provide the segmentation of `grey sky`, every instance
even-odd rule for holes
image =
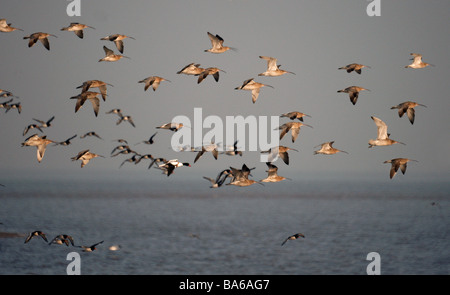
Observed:
[[[154,146],[139,145],[134,148],[142,154],[151,153],[154,157],[176,158],[193,164],[189,171],[178,171],[177,177],[194,173],[212,175],[231,165],[238,167],[244,163],[257,167],[257,178],[263,177],[267,166],[259,161],[259,152],[245,153],[242,158],[221,155],[217,161],[208,153],[193,165],[195,153],[175,153],[170,148],[171,131],[154,129],[178,115],[193,116],[195,106],[203,108],[203,116],[270,116],[296,110],[312,115],[304,121],[314,128],[303,128],[294,144],[288,135],[279,143],[300,150],[292,153],[289,167],[280,161],[276,163],[280,173],[295,180],[306,176],[349,177],[364,174],[386,178],[390,167],[382,162],[399,156],[419,160],[409,166],[406,176],[412,179],[426,175],[430,178],[449,179],[449,106],[448,90],[450,41],[448,32],[450,1],[381,1],[381,16],[370,17],[365,13],[369,1],[357,0],[335,1],[267,1],[263,0],[227,1],[196,0],[186,1],[113,1],[109,0],[81,1],[81,17],[69,17],[66,13],[67,1],[46,0],[36,1],[9,1],[2,1],[0,17],[25,31],[0,34],[1,88],[13,92],[24,107],[20,115],[15,109],[1,115],[0,169],[2,176],[26,170],[37,174],[55,170],[78,174],[88,171],[117,171],[120,165],[128,156],[110,158],[109,154],[116,145],[113,139],[124,138],[132,145],[148,138],[158,130]],[[62,141],[75,134],[79,135],[69,147],[49,146],[42,162],[37,163],[35,147],[20,147],[20,143],[30,134],[22,136],[23,129],[35,118],[45,120],[55,115],[52,127],[43,131],[50,140]],[[89,102],[75,114],[75,101],[68,99],[81,91],[75,88],[90,79],[98,79],[115,85],[108,88],[108,99],[101,101],[99,117],[95,117]],[[114,63],[98,63],[104,55],[103,44],[117,52],[114,44],[99,38],[116,33],[127,34],[137,40],[125,39],[124,55],[131,57]],[[206,67],[214,66],[224,70],[217,84],[210,76],[199,85],[195,77],[175,74],[191,61]],[[368,149],[368,140],[376,137],[376,128],[371,118],[373,114],[388,124],[391,137],[407,144]],[[257,77],[267,67],[260,55],[276,57],[283,68],[297,74],[278,77]],[[417,107],[415,125],[389,108],[407,100],[425,104],[427,108]],[[250,92],[233,90],[249,77],[275,88],[263,88],[256,103],[252,105]],[[224,44],[239,49],[219,54],[203,52],[210,46],[207,31],[225,38]],[[40,31],[54,34],[59,38],[49,37],[51,50],[47,51],[40,43],[29,49],[24,36]],[[331,156],[313,155],[314,146],[333,139],[336,147],[350,153]],[[104,155],[106,159],[95,159],[84,168],[69,159],[84,149]],[[423,60],[437,66],[416,70],[403,68],[410,62],[410,52],[423,53]],[[162,76],[172,82],[163,82],[155,92],[150,89],[146,92],[138,81],[152,75]],[[352,85],[362,86],[372,91],[361,93],[356,105],[352,105],[347,95],[336,91]],[[71,22],[85,23],[96,29],[85,29],[84,39],[79,39],[74,33],[59,31]],[[133,117],[137,127],[126,124],[116,125],[117,116],[104,113],[114,108],[121,108],[125,114]],[[360,75],[339,70],[341,66],[355,62],[372,66]],[[141,171],[153,178],[161,177],[158,171],[147,171],[147,165],[126,165],[119,171]],[[95,131],[106,140],[78,137],[89,131]],[[289,120],[280,117],[281,124]]]

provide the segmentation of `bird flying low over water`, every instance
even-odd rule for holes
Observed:
[[[326,142],[314,147],[315,148],[321,146],[321,149],[313,152],[315,153],[313,154],[321,154],[330,155],[335,154],[339,152],[342,152],[348,154],[348,152],[334,148],[332,145],[333,145],[334,141],[329,141],[331,142]]]
[[[23,30],[18,28],[12,27],[11,28],[11,23],[7,23],[6,19],[0,19],[0,32],[11,32],[17,30],[23,31]]]
[[[76,246],[83,249],[81,250],[84,252],[91,252],[97,249],[96,246],[103,243],[105,241],[101,241],[101,242],[96,243],[90,246]]]
[[[226,185],[233,185],[243,187],[249,186],[255,183],[257,183],[263,185],[262,183],[254,180],[250,179],[249,178],[251,172],[254,168],[250,169],[246,164],[243,164],[241,169],[230,167],[232,180]]]
[[[258,83],[260,82],[255,82],[253,78],[251,78],[249,79],[244,81],[242,85],[238,87],[235,88],[235,90],[251,90],[252,94],[252,102],[255,103],[258,98],[260,91],[261,88],[265,86],[273,88],[275,87],[266,84]]]
[[[373,147],[374,146],[387,146],[391,145],[396,144],[396,143],[405,145],[404,143],[393,140],[389,138],[390,133],[389,135],[387,132],[387,127],[388,127],[385,122],[378,118],[373,116],[371,116],[372,119],[375,123],[377,127],[377,139],[370,139],[369,142],[369,148]]]
[[[224,40],[223,38],[216,34],[217,35],[214,35],[209,32],[207,32],[207,34],[211,42],[212,47],[209,49],[204,50],[205,52],[216,53],[222,53],[227,51],[231,49],[232,50],[236,50],[236,49],[231,47],[225,46],[223,46]]]
[[[348,73],[352,73],[350,72],[354,71],[359,74],[361,74],[361,72],[362,68],[367,67],[365,68],[370,68],[370,66],[363,65],[361,64],[354,63],[338,68],[340,70],[346,70],[347,72]]]
[[[405,158],[396,158],[382,162],[385,163],[391,163],[390,175],[390,179],[392,179],[396,174],[399,168],[401,169],[402,174],[405,174],[407,166],[407,162],[412,161],[419,162],[416,160]]]
[[[283,146],[277,146],[270,149],[266,151],[261,151],[261,153],[267,153],[269,154],[268,158],[268,162],[274,162],[279,156],[283,160],[285,164],[289,165],[289,158],[288,151],[291,150],[299,152],[298,151],[298,150],[291,148]]]
[[[391,107],[391,109],[398,109],[398,114],[400,118],[406,113],[411,124],[414,124],[415,116],[415,112],[414,108],[417,106],[421,106],[426,107],[425,105],[414,102],[408,101],[407,101],[395,106]]]
[[[405,68],[414,68],[412,69],[424,68],[428,66],[434,66],[434,65],[427,63],[423,62],[422,59],[422,55],[420,54],[415,53],[411,53],[409,54],[413,56],[413,63],[412,63],[409,65],[405,66]]]
[[[279,182],[288,178],[281,176],[278,175],[277,170],[278,172],[278,167],[273,164],[269,162],[266,162],[267,167],[268,165],[268,170],[266,171],[268,174],[268,176],[264,179],[261,180],[261,182]]]
[[[47,145],[54,142],[54,141],[47,139],[46,135],[41,136],[40,138],[37,134],[33,134],[24,141],[21,145],[22,147],[25,146],[36,146],[37,148],[37,159],[39,163],[41,162],[44,156],[46,149]]]
[[[28,36],[23,37],[23,39],[29,39],[28,47],[32,47],[37,41],[41,41],[41,42],[47,50],[50,50],[50,46],[48,38],[50,35],[56,38],[58,37],[52,34],[40,32],[36,32]]]
[[[89,149],[88,149],[78,153],[77,156],[71,157],[72,161],[81,160],[81,168],[82,168],[87,164],[88,164],[91,159],[98,157],[103,157],[103,158],[105,157],[94,153],[89,152]]]
[[[105,40],[114,42],[116,46],[120,53],[123,53],[124,49],[123,39],[129,38],[135,40],[135,38],[126,35],[118,34],[114,34],[102,38],[99,40]]]
[[[195,158],[194,163],[196,163],[202,155],[206,152],[211,152],[216,160],[217,160],[218,156],[218,145],[213,143],[212,143],[208,145],[203,145],[200,151],[198,152],[196,157]]]
[[[228,177],[232,177],[231,170],[229,169],[225,169],[218,174],[215,179],[214,179],[207,177],[204,176],[203,178],[211,182],[211,187],[209,188],[217,188],[223,185],[223,184]]]
[[[191,165],[189,163],[185,162],[179,162],[178,159],[171,159],[173,160],[164,161],[164,163],[159,165],[158,166],[157,168],[161,170],[163,170],[163,174],[165,174],[169,177],[172,173],[173,174],[175,169],[184,166],[191,167]]]
[[[356,86],[351,86],[341,90],[336,91],[339,93],[348,93],[349,95],[350,100],[353,105],[355,105],[357,101],[359,96],[359,92],[364,90],[369,91],[371,90],[362,87]]]
[[[164,81],[171,82],[171,81],[161,77],[157,76],[151,76],[139,81],[138,83],[145,83],[144,91],[148,91],[147,90],[151,85],[154,92],[155,91],[156,91],[162,81]]]
[[[72,246],[75,246],[74,241],[72,237],[72,236],[64,234],[60,234],[53,238],[53,240],[48,243],[48,245],[57,244],[61,245],[64,244],[67,246],[69,246],[69,244],[72,244]]]
[[[84,36],[83,31],[86,28],[96,29],[92,27],[87,25],[78,23],[77,22],[73,22],[67,27],[65,27],[61,28],[61,31],[71,31],[75,33],[80,39],[83,39]]]
[[[299,237],[304,238],[306,237],[301,233],[297,233],[297,234],[292,235],[287,238],[282,242],[281,246],[283,246],[287,241],[291,240],[295,240],[301,238]]]
[[[126,58],[131,59],[128,57],[120,54],[116,54],[110,49],[105,46],[103,46],[103,49],[105,53],[105,57],[100,59],[99,62],[105,61],[108,62],[114,62],[119,60],[123,58]]]
[[[283,75],[287,73],[294,74],[295,76],[295,73],[288,71],[282,70],[281,71],[280,66],[282,66],[277,64],[277,59],[272,57],[264,56],[258,56],[262,59],[263,59],[267,61],[267,70],[264,72],[257,75],[260,76],[279,76]]]
[[[45,233],[44,233],[41,231],[34,231],[30,233],[29,234],[25,240],[24,244],[25,243],[28,243],[33,237],[37,237],[40,236],[45,242],[49,242],[48,241],[46,237]]]

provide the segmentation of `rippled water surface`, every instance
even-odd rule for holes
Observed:
[[[450,274],[450,207],[449,197],[450,187],[449,183],[407,184],[396,186],[371,183],[316,182],[312,181],[279,183],[240,188],[230,186],[212,189],[205,185],[194,185],[189,181],[170,179],[161,183],[148,181],[144,179],[91,181],[87,177],[82,186],[62,177],[55,181],[29,181],[11,180],[0,194],[0,274],[65,274],[68,265],[67,254],[73,251],[81,254],[81,274],[274,274],[366,274],[368,252],[378,252],[381,256],[381,274]],[[78,248],[46,244],[42,239],[34,238],[24,245],[25,235],[32,230],[43,230],[49,239],[59,234],[73,235],[76,244],[89,245],[104,240],[95,252],[85,253]],[[281,244],[288,236],[298,232],[304,233],[305,238]],[[109,251],[110,245],[121,245],[120,251]],[[6,233],[15,233],[19,237],[9,237]]]

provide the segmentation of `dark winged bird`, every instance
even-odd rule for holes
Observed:
[[[282,246],[289,240],[295,240],[301,237],[301,238],[305,238],[305,237],[302,233],[298,233],[293,235],[292,235],[287,238],[282,242],[281,246]]]
[[[353,105],[355,105],[357,101],[359,96],[359,92],[364,90],[371,91],[368,89],[366,89],[362,87],[356,86],[351,86],[341,90],[336,91],[339,93],[348,93],[349,95],[350,100]]]
[[[34,231],[30,233],[29,234],[25,240],[24,244],[25,243],[28,243],[33,237],[37,237],[40,236],[45,242],[49,242],[48,241],[46,237],[45,233],[44,233],[41,231]]]

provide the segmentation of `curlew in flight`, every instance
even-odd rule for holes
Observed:
[[[103,157],[103,158],[105,157],[94,153],[89,152],[89,149],[79,152],[76,156],[75,156],[71,158],[73,160],[71,161],[81,160],[81,168],[82,168],[87,164],[88,164],[91,159],[98,157]]]
[[[171,82],[171,81],[161,77],[157,76],[151,76],[139,81],[138,83],[145,83],[144,91],[148,91],[147,90],[151,85],[154,92],[156,90],[162,81],[164,81]]]
[[[316,146],[314,148],[321,146],[321,149],[316,151],[314,151],[314,155],[317,154],[321,154],[330,155],[335,154],[339,152],[342,152],[348,154],[348,152],[334,148],[332,145],[333,145],[334,141],[329,141],[331,142],[326,142]]]
[[[6,20],[7,19],[0,19],[0,32],[11,32],[17,30],[23,31],[23,30],[18,28],[12,27],[11,28],[11,23],[8,24]]]
[[[77,36],[81,39],[83,39],[84,35],[83,30],[86,28],[96,29],[92,27],[87,25],[78,23],[77,22],[73,22],[67,27],[65,27],[61,28],[61,31],[69,31],[74,32],[76,36]]]
[[[292,138],[292,142],[295,142],[299,134],[301,126],[306,126],[312,128],[314,128],[312,126],[299,122],[288,122],[282,125],[277,128],[278,130],[282,130],[280,134],[280,141],[290,130],[291,132]]]
[[[265,86],[273,88],[275,87],[266,84],[258,83],[260,82],[255,82],[253,78],[251,78],[246,80],[245,80],[241,86],[235,88],[235,90],[251,90],[252,94],[252,102],[255,103],[258,98],[259,94],[261,88]]]
[[[370,68],[370,66],[363,65],[361,64],[353,63],[339,68],[337,69],[342,70],[346,70],[348,74],[349,72],[350,74],[353,70],[354,71],[359,74],[361,74],[361,72],[362,68],[367,67],[365,68]]]
[[[211,42],[212,47],[203,51],[213,53],[219,54],[217,53],[222,53],[231,49],[232,50],[236,50],[236,49],[231,47],[225,46],[223,46],[224,39],[218,35],[214,35],[209,32],[207,32],[207,34]]]
[[[385,122],[378,118],[373,116],[371,116],[372,119],[375,123],[377,127],[377,139],[370,139],[369,142],[369,148],[373,147],[374,146],[387,146],[391,145],[396,144],[396,143],[405,145],[404,143],[393,140],[389,138],[390,133],[389,135],[387,132],[387,126]]]
[[[105,61],[108,62],[114,62],[119,60],[123,58],[126,58],[131,59],[128,57],[123,55],[117,54],[114,53],[113,50],[110,49],[105,46],[103,46],[103,49],[105,53],[105,57],[100,59],[99,62]]]
[[[409,54],[413,56],[413,62],[409,65],[405,66],[405,68],[411,68],[415,69],[424,68],[428,66],[434,66],[434,65],[427,63],[423,62],[422,59],[422,55],[420,54],[415,53],[411,53]]]
[[[405,174],[407,166],[407,162],[412,161],[418,162],[419,161],[415,160],[404,158],[396,158],[382,162],[385,163],[391,163],[390,175],[390,179],[392,179],[396,174],[399,168],[403,174]]]
[[[362,87],[356,86],[351,86],[341,90],[336,91],[339,93],[348,93],[349,95],[350,100],[353,105],[355,105],[358,99],[359,93],[361,91],[365,90],[369,91],[371,90]]]
[[[286,117],[292,120],[298,119],[298,120],[303,122],[304,121],[303,117],[311,117],[311,116],[297,111],[293,111],[291,112],[285,113],[279,116],[282,117]]]
[[[124,49],[123,39],[129,38],[135,40],[135,38],[126,35],[118,34],[114,34],[102,38],[99,40],[106,40],[114,42],[116,46],[120,53],[123,53]]]
[[[25,146],[36,146],[37,150],[37,159],[39,163],[41,162],[44,156],[46,149],[47,145],[54,142],[54,141],[47,139],[47,138],[46,134],[41,137],[40,138],[37,134],[33,134],[24,141],[21,145],[22,147]]]
[[[396,106],[391,107],[391,109],[398,109],[398,114],[400,118],[404,115],[405,111],[407,115],[411,124],[414,124],[415,116],[415,112],[414,108],[417,106],[421,106],[426,107],[425,105],[410,101],[406,101]]]
[[[264,56],[258,56],[262,59],[267,60],[267,70],[264,72],[257,75],[260,76],[279,76],[283,75],[287,73],[294,74],[295,76],[295,73],[289,71],[281,70],[280,67],[282,65],[277,65],[277,59],[272,57]]]
[[[29,39],[28,47],[32,47],[38,40],[41,41],[41,42],[47,50],[50,50],[50,46],[48,38],[50,36],[52,36],[58,38],[55,35],[41,32],[37,32],[27,36],[23,37],[23,39]]]

